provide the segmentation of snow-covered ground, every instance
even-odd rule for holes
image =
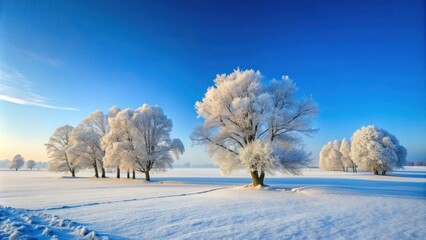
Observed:
[[[218,169],[174,169],[164,173],[151,175],[153,182],[147,183],[141,180],[115,179],[111,173],[109,179],[94,179],[91,172],[78,173],[78,178],[63,177],[59,174],[55,174],[44,171],[20,171],[0,170],[0,238],[8,239],[10,235],[19,239],[34,237],[40,239],[84,239],[239,239],[426,239],[426,168],[418,167],[408,167],[404,170],[389,173],[393,176],[374,176],[369,173],[324,172],[317,169],[305,169],[302,176],[279,175],[265,179],[270,188],[256,189],[244,186],[250,182],[247,172],[239,171],[228,177],[221,177]]]

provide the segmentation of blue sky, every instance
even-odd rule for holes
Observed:
[[[21,153],[26,159],[47,160],[43,145],[56,128],[64,124],[76,125],[91,112],[98,109],[105,111],[114,104],[122,108],[135,108],[145,103],[162,106],[174,123],[173,137],[182,138],[188,152],[182,157],[181,162],[206,163],[211,162],[202,147],[192,148],[188,137],[194,126],[200,122],[194,110],[194,102],[201,99],[217,73],[229,73],[235,68],[260,70],[267,80],[288,75],[298,84],[300,97],[311,96],[318,103],[320,112],[314,124],[321,130],[312,138],[306,139],[305,143],[316,159],[321,146],[331,139],[350,138],[355,130],[364,125],[374,124],[396,135],[407,149],[409,160],[426,160],[426,96],[425,1],[233,1],[14,1],[2,0],[0,7],[0,159],[12,158],[14,154]]]

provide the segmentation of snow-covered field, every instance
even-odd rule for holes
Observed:
[[[109,178],[105,179],[96,179],[91,177],[91,172],[78,173],[79,177],[75,179],[43,171],[18,171],[0,170],[0,238],[5,239],[11,238],[20,239],[34,237],[40,239],[86,239],[96,238],[101,239],[426,239],[426,168],[408,167],[404,170],[389,173],[393,176],[374,176],[369,173],[324,172],[317,169],[306,169],[303,176],[278,175],[274,177],[269,176],[265,182],[272,187],[259,189],[244,186],[251,182],[246,171],[238,172],[229,177],[222,177],[217,169],[174,169],[164,173],[152,175],[153,183],[146,183],[141,179],[133,180]]]

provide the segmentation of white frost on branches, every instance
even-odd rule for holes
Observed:
[[[319,162],[320,168],[329,171],[335,171],[339,170],[348,171],[348,168],[352,168],[355,172],[355,166],[349,156],[350,152],[350,143],[345,138],[341,141],[337,140],[331,141],[324,145],[320,153],[320,160]]]
[[[341,159],[342,163],[346,170],[350,168],[355,172],[357,167],[357,166],[353,161],[350,155],[351,149],[351,142],[343,138],[343,139],[341,142],[340,151],[341,155]]]
[[[137,140],[133,142],[135,158],[135,170],[145,173],[147,182],[150,180],[149,172],[152,170],[161,171],[167,168],[171,168],[174,158],[178,159],[180,154],[184,153],[184,147],[182,143],[179,139],[171,139],[170,135],[173,125],[171,120],[167,117],[159,106],[150,106],[145,104],[137,109],[136,109],[131,119],[132,139]]]
[[[128,130],[129,123],[127,121],[131,118],[127,115],[133,112],[129,109],[122,111],[114,106],[110,108],[108,121],[109,127],[109,131],[103,136],[102,141],[102,146],[105,150],[104,163],[106,168],[123,168],[124,163],[123,152],[128,149],[125,147],[127,142],[130,140],[130,130]],[[132,168],[127,168],[125,169],[129,170]]]
[[[173,127],[171,119],[166,116],[161,108],[157,106],[152,107],[146,104],[135,110],[127,109],[121,110],[115,106],[111,107],[106,115],[98,110],[92,113],[75,128],[68,125],[58,128],[46,146],[52,160],[49,165],[51,171],[63,171],[68,170],[74,175],[76,169],[92,168],[95,172],[95,176],[99,177],[98,171],[102,171],[102,177],[105,177],[105,168],[116,168],[118,178],[120,169],[131,170],[136,170],[145,173],[146,179],[150,180],[149,171],[162,171],[172,166],[173,161],[179,157],[184,151],[184,147],[180,139],[171,139],[170,135]]]
[[[26,166],[27,168],[32,170],[35,166],[36,164],[37,163],[33,160],[27,160],[26,162]]]
[[[56,129],[54,133],[50,138],[48,143],[45,144],[47,151],[48,155],[51,160],[49,161],[48,168],[49,171],[61,172],[65,172],[69,171],[74,177],[75,173],[78,168],[77,161],[69,156],[68,151],[71,146],[71,134],[73,130],[73,127],[69,125],[65,125]]]
[[[384,130],[371,125],[366,127],[363,127],[355,132],[352,137],[351,155],[350,155],[353,160],[358,166],[367,171],[372,171],[377,175],[379,170],[384,174],[394,168],[400,168],[404,166],[406,162],[407,151],[404,147],[400,145],[398,139],[393,135]]]
[[[95,172],[95,177],[99,177],[98,171],[101,170],[101,166],[99,164],[103,157],[103,151],[100,147],[100,140],[99,136],[96,132],[89,128],[81,124],[72,131],[70,138],[71,145],[67,152],[68,156],[75,162],[77,163],[80,168],[93,168]]]
[[[152,107],[145,104],[134,111],[129,109],[125,109],[110,117],[109,122],[110,129],[103,139],[103,145],[106,151],[105,158],[105,164],[109,167],[120,167],[129,170],[136,170],[145,174],[147,182],[150,180],[150,171],[161,171],[172,167],[173,160],[178,158],[184,151],[184,147],[182,143],[179,139],[171,139],[170,135],[173,126],[171,120],[166,116],[161,108],[157,106]]]
[[[245,167],[251,172],[254,185],[263,185],[264,172],[285,171],[297,174],[299,169],[307,164],[310,159],[309,155],[305,153],[300,144],[300,133],[308,135],[316,131],[311,126],[312,119],[317,114],[317,105],[310,99],[296,100],[295,95],[297,89],[296,85],[286,76],[279,80],[272,80],[265,87],[262,83],[262,74],[258,71],[248,70],[242,71],[238,69],[228,75],[224,74],[218,75],[214,81],[214,86],[209,87],[202,101],[195,104],[198,116],[204,119],[204,125],[196,127],[192,133],[191,138],[195,144],[203,144],[207,146],[209,153],[220,167],[222,172],[226,174],[237,168]]]
[[[11,162],[10,161],[9,169],[15,169],[16,171],[21,168],[24,164],[24,159],[20,154],[16,154],[18,155],[15,155]]]

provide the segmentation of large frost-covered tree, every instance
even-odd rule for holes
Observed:
[[[37,163],[33,160],[27,160],[26,162],[26,166],[27,168],[32,170],[36,164]]]
[[[366,127],[363,127],[355,132],[352,137],[351,153],[350,155],[353,161],[361,168],[367,171],[373,171],[376,176],[381,170],[383,175],[386,175],[386,172],[391,170],[394,168],[400,168],[404,166],[406,162],[407,149],[400,145],[398,139],[393,135],[384,130],[371,125]]]
[[[262,83],[262,74],[258,71],[248,70],[242,71],[238,69],[228,75],[224,74],[218,75],[214,81],[214,86],[209,87],[202,101],[196,102],[195,106],[198,116],[204,119],[204,124],[195,128],[191,136],[194,143],[207,145],[209,153],[220,166],[222,173],[228,173],[235,169],[244,167],[250,171],[254,186],[264,185],[265,172],[281,171],[298,174],[300,168],[306,165],[310,160],[310,156],[303,150],[300,140],[300,134],[308,135],[316,131],[311,126],[312,119],[317,113],[317,105],[310,99],[296,100],[295,95],[297,87],[288,77],[284,77],[280,80],[272,80],[265,87]]]
[[[73,127],[69,125],[65,125],[56,129],[53,135],[50,137],[49,142],[45,144],[47,151],[48,155],[51,160],[49,161],[48,168],[49,171],[65,172],[69,171],[75,178],[75,173],[78,168],[77,162],[69,156],[68,151],[71,146],[71,134],[73,130]]]
[[[171,139],[170,135],[173,125],[171,120],[167,117],[159,106],[151,106],[144,104],[134,112],[131,119],[133,131],[132,132],[135,150],[135,169],[145,174],[147,181],[150,181],[150,171],[153,169],[157,171],[161,171],[168,167],[172,167],[173,158],[178,158],[184,151],[184,146],[179,139]]]
[[[18,155],[15,155],[10,163],[9,168],[10,169],[15,169],[16,171],[24,165],[24,159],[20,154],[16,154]]]

